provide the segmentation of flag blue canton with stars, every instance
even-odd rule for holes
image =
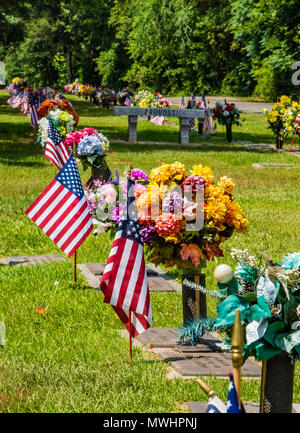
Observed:
[[[84,195],[84,191],[76,162],[74,156],[72,155],[64,166],[55,178],[58,181],[65,187],[68,189],[80,199],[82,199]]]
[[[132,240],[132,241],[141,243],[140,233],[140,229],[136,204],[135,199],[134,185],[132,181],[128,180],[127,205],[124,209],[123,214],[118,226],[118,231],[120,231],[121,237]]]
[[[62,142],[62,137],[54,125],[51,119],[52,118],[48,118],[49,125],[48,130],[48,136],[52,141],[56,146]]]
[[[227,413],[243,413],[242,409],[239,407],[237,395],[236,390],[234,383],[233,376],[234,375],[230,374],[230,381],[228,393],[227,406]]]

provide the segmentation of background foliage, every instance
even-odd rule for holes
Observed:
[[[280,94],[293,94],[299,90],[291,82],[292,72],[291,65],[300,59],[300,12],[297,0],[147,0],[109,0],[9,1],[0,0],[0,60],[5,60],[8,78],[18,74],[36,85],[49,85],[61,87],[64,82],[76,79],[93,85],[105,84],[117,90],[126,85],[140,86],[165,93],[178,94],[182,92],[202,91],[232,95],[262,97],[272,101]]]

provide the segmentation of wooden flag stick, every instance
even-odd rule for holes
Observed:
[[[231,342],[232,348],[232,353],[233,375],[234,383],[236,390],[239,406],[241,406],[241,368],[243,361],[243,352],[244,342],[242,326],[241,319],[240,311],[238,308],[236,312]]]
[[[132,327],[131,316],[131,311],[129,308],[129,359],[131,364],[132,362],[132,332],[131,325]]]
[[[298,124],[297,124],[294,135],[293,136],[293,137],[290,149],[289,148],[289,152],[291,152],[293,147],[294,140],[297,133],[298,128]]]
[[[74,257],[74,284],[78,283],[77,282],[77,258],[76,253],[77,253],[75,250]]]

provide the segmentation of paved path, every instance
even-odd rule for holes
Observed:
[[[233,97],[226,97],[206,96],[206,100],[210,102],[209,106],[212,108],[215,106],[215,101],[224,101],[224,99],[231,103],[235,103],[238,107],[241,112],[256,113],[262,113],[262,109],[265,108],[270,109],[274,103],[257,102],[241,101],[240,99]],[[177,104],[179,105],[181,101],[181,97],[167,97],[173,104]],[[187,101],[190,96],[185,96],[185,101]],[[200,98],[200,96],[196,96],[196,100]]]

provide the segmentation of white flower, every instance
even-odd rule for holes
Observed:
[[[228,117],[230,113],[226,110],[223,112],[223,116],[225,117]]]

